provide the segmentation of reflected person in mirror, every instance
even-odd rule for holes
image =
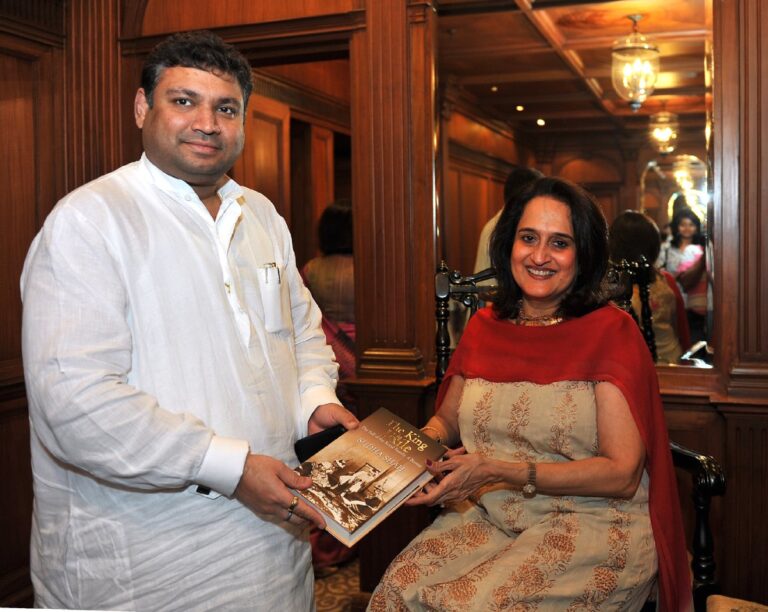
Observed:
[[[35,498],[31,547],[31,574],[38,607],[112,610],[313,609],[313,577],[308,539],[308,525],[324,526],[323,518],[290,490],[308,488],[312,481],[293,472],[295,439],[339,423],[353,429],[358,422],[335,398],[337,368],[320,326],[320,312],[299,277],[286,223],[265,196],[238,184],[226,175],[244,147],[244,123],[251,86],[251,67],[240,53],[209,32],[173,35],[148,55],[134,104],[135,121],[143,136],[142,158],[75,190],[57,204],[29,249],[22,277],[24,366],[29,403]]]
[[[594,198],[576,185],[557,178],[539,178],[508,200],[492,238],[491,257],[500,285],[494,304],[473,315],[453,356],[436,401],[437,410],[422,431],[452,448],[445,460],[427,466],[437,479],[408,502],[445,507],[440,516],[395,558],[372,596],[368,610],[488,610],[529,609],[559,611],[570,609],[640,610],[658,583],[661,610],[689,610],[692,597],[679,502],[655,368],[640,331],[630,315],[607,302],[602,288],[608,261],[607,224]]]
[[[691,208],[685,206],[676,211],[671,222],[672,237],[669,243],[663,246],[657,262],[658,266],[674,276],[683,292],[692,344],[708,338],[707,321],[708,306],[711,302],[708,287],[707,259],[705,253],[705,238],[702,232],[701,220]]]
[[[664,270],[651,266],[651,282],[649,288],[651,309],[653,318],[652,323],[659,363],[677,363],[682,354],[690,348],[690,335],[683,297],[673,276]],[[618,215],[611,225],[609,232],[609,250],[611,260],[618,263],[623,260],[637,263],[657,261],[661,244],[659,229],[651,218],[637,211],[627,210]],[[633,291],[631,305],[638,318],[641,312],[639,289],[635,284]]]

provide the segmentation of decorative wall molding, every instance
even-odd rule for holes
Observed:
[[[66,33],[65,18],[67,1],[63,0],[3,0],[0,4],[0,31],[4,31],[21,37],[43,42],[52,46],[61,46]]]
[[[331,97],[298,85],[255,70],[254,75],[254,93],[277,100],[306,115],[317,117],[325,121],[329,121],[343,127],[348,132],[351,122],[349,105],[342,103]]]

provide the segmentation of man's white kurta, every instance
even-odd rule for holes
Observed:
[[[223,204],[215,222],[188,184],[168,176],[144,158],[73,191],[58,204],[30,248],[22,278],[24,366],[30,410],[35,502],[30,563],[37,605],[62,608],[164,610],[216,609],[303,610],[312,608],[313,579],[306,534],[284,522],[266,520],[229,498],[239,479],[248,449],[297,465],[292,443],[305,434],[308,419],[316,405],[335,401],[336,364],[320,327],[320,313],[298,275],[287,226],[266,197],[229,181],[219,192]],[[207,498],[193,492],[198,483],[224,495]]]

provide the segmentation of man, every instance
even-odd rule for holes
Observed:
[[[143,157],[74,191],[59,202],[30,248],[22,277],[24,364],[30,411],[35,501],[31,548],[31,571],[38,607],[155,610],[226,609],[312,609],[313,579],[306,527],[324,527],[323,518],[291,492],[312,484],[288,467],[297,463],[292,444],[299,437],[339,423],[351,429],[358,421],[339,404],[334,392],[338,369],[320,327],[321,314],[298,276],[287,227],[266,197],[236,184],[225,175],[243,149],[245,112],[252,85],[250,68],[244,57],[210,33],[176,35],[157,46],[147,59],[135,101],[135,118],[143,138]]]

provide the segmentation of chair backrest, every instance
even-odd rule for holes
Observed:
[[[496,274],[494,269],[490,268],[469,276],[463,276],[457,270],[449,271],[445,262],[441,262],[435,277],[436,319],[437,324],[436,339],[436,379],[439,384],[447,369],[451,354],[449,324],[449,311],[451,299],[468,307],[471,316],[475,313],[481,299],[492,297],[494,286],[479,286],[478,283],[494,279]]]
[[[719,593],[714,556],[714,540],[709,521],[712,496],[721,496],[725,493],[726,483],[722,468],[714,458],[671,442],[670,447],[674,465],[688,473],[691,477],[694,520],[691,550],[692,554],[693,594],[695,611],[706,611],[706,598],[711,594]],[[451,353],[448,324],[451,299],[469,308],[470,316],[476,312],[479,302],[492,296],[495,287],[478,284],[495,278],[495,270],[491,268],[472,275],[464,276],[458,271],[451,271],[443,261],[435,276],[436,322],[436,381],[440,384],[446,372]],[[608,273],[608,285],[614,287],[612,293],[614,303],[629,312],[641,328],[646,343],[655,361],[656,357],[655,337],[653,331],[649,292],[651,278],[650,265],[646,262],[639,263],[622,261],[617,264],[611,263]],[[632,310],[631,301],[634,284],[639,287],[641,306],[640,320]]]
[[[615,287],[615,292],[612,296],[612,301],[618,306],[631,314],[641,331],[654,361],[658,360],[653,323],[653,315],[650,300],[650,286],[653,279],[653,270],[651,264],[641,255],[641,262],[622,260],[618,262],[611,262],[607,273],[608,287]],[[632,298],[635,286],[638,287],[641,306],[640,316],[634,312],[632,305]]]

